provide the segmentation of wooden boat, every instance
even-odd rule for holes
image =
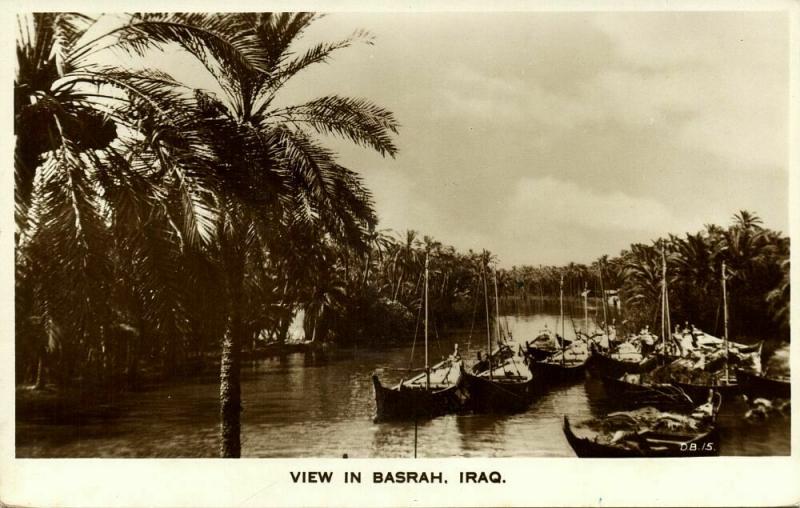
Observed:
[[[562,331],[560,336],[556,335],[561,348],[545,358],[537,360],[537,356],[528,354],[529,365],[537,374],[537,382],[543,385],[556,384],[580,380],[585,377],[585,369],[588,356],[588,347],[585,342],[579,340],[572,342],[567,347],[567,341],[563,339],[564,335],[563,286],[563,274],[560,283],[560,319]]]
[[[676,381],[672,381],[672,384],[684,391],[695,403],[706,399],[710,389],[722,394],[727,399],[731,399],[741,392],[739,384],[734,376],[730,376],[728,380],[723,379],[719,379],[707,384],[701,384]]]
[[[605,347],[600,343],[594,341],[590,342],[590,354],[587,364],[587,370],[594,376],[599,377],[603,376],[617,378],[629,373],[642,373],[653,369],[659,364],[663,364],[663,353],[655,348],[658,338],[645,327],[639,334],[632,336],[621,342],[606,341],[609,346]]]
[[[469,411],[483,413],[500,413],[521,411],[527,408],[533,395],[533,375],[522,357],[515,354],[514,350],[506,344],[501,344],[498,348],[473,367],[472,372],[464,374],[464,384],[469,394],[467,405]],[[484,273],[484,284],[487,320],[487,349],[491,347],[491,331],[486,278]],[[494,277],[496,338],[500,342],[499,313],[499,303],[496,279]]]
[[[676,386],[682,389],[695,402],[705,399],[710,390],[714,390],[725,398],[730,399],[741,391],[736,376],[730,370],[729,351],[731,347],[728,337],[728,314],[726,280],[726,264],[724,260],[721,265],[721,285],[723,301],[723,316],[724,334],[721,342],[717,342],[716,348],[724,347],[724,364],[722,373],[718,375],[711,375],[708,383],[700,383],[686,382],[675,379],[670,381]],[[735,345],[751,354],[757,354],[760,359],[761,343],[751,346]]]
[[[587,359],[588,357],[584,355],[574,355],[573,357],[568,349],[566,353],[559,352],[541,361],[531,364],[533,369],[537,372],[539,379],[546,384],[556,384],[577,381],[584,379]]]
[[[376,405],[374,421],[397,420],[412,420],[432,418],[440,415],[462,411],[469,396],[463,382],[464,374],[463,363],[458,356],[458,350],[449,358],[431,367],[428,366],[428,259],[426,256],[425,267],[424,303],[425,307],[424,331],[425,343],[425,368],[423,372],[407,381],[402,380],[394,387],[384,387],[376,373],[372,375]]]
[[[604,389],[608,398],[625,407],[640,407],[649,406],[664,410],[685,410],[694,407],[696,403],[683,389],[670,383],[650,383],[645,374],[627,374],[618,378],[606,376],[601,377]],[[708,395],[708,390],[706,390],[704,400]]]
[[[500,364],[476,374],[464,374],[464,383],[469,395],[466,406],[470,411],[478,413],[506,413],[522,411],[527,408],[535,395],[535,387],[534,376],[529,368],[520,357],[512,357]]]
[[[720,442],[718,430],[714,424],[710,425],[708,429],[700,432],[669,432],[648,430],[634,434],[629,440],[624,443],[605,442],[587,437],[579,437],[575,432],[565,414],[563,422],[563,430],[565,437],[577,456],[581,458],[625,458],[648,457],[679,457],[712,456],[719,455]]]
[[[643,359],[641,354],[631,355],[605,352],[592,345],[590,351],[586,366],[587,370],[593,375],[599,377],[608,377],[617,378],[629,373],[641,373],[646,371],[649,364]]]
[[[386,387],[382,385],[377,375],[373,373],[372,380],[375,392],[376,410],[375,421],[429,419],[446,414],[464,411],[469,394],[464,383],[464,373],[463,364],[458,361],[447,360],[436,365],[430,369],[430,382],[425,372],[407,381],[402,381],[393,387]]]
[[[741,392],[751,397],[761,397],[769,399],[779,398],[784,399],[791,399],[791,384],[789,379],[778,379],[769,377],[742,369],[736,369],[736,376]]]
[[[547,328],[541,330],[539,335],[531,342],[525,342],[525,354],[534,361],[541,361],[560,350],[561,346],[561,338]],[[565,346],[569,344],[569,341],[566,341]]]

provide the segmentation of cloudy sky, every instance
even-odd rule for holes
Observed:
[[[646,241],[669,232],[694,232],[707,223],[726,224],[739,208],[757,212],[771,228],[788,231],[788,17],[772,13],[548,13],[502,13],[332,14],[319,21],[303,38],[307,43],[343,38],[356,29],[368,29],[375,37],[375,45],[360,44],[337,53],[332,62],[300,75],[282,98],[287,101],[299,101],[331,93],[368,98],[394,112],[401,124],[398,158],[387,160],[360,148],[332,140],[345,165],[362,173],[374,196],[383,227],[398,231],[414,229],[460,248],[487,248],[498,255],[502,265],[588,262],[605,253],[614,255],[633,241]]]

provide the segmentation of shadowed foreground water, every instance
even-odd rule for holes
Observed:
[[[388,382],[398,381],[403,372],[392,369],[409,367],[411,346],[386,350],[357,349],[338,352],[323,363],[299,354],[259,361],[243,366],[243,457],[340,457],[346,453],[350,457],[412,457],[414,450],[414,423],[373,423],[374,403],[370,374],[381,367],[380,377]],[[71,425],[23,422],[16,423],[17,457],[216,457],[218,446],[218,384],[214,378],[133,394],[122,402],[117,417]],[[561,431],[561,415],[568,414],[573,421],[605,414],[608,409],[600,382],[591,379],[554,389],[534,402],[526,412],[509,416],[482,415],[446,416],[418,424],[418,457],[509,457],[574,456]],[[720,419],[723,455],[790,455],[790,419],[776,416],[765,422],[747,422],[741,418],[747,408],[741,400],[725,401]],[[474,350],[485,348],[485,329],[457,333],[445,340],[431,339],[431,359],[437,359],[451,352],[453,343],[458,342],[465,358],[474,359]],[[556,327],[556,316],[539,314],[506,318],[515,340],[532,339],[544,325]],[[420,367],[424,355],[419,343],[415,349],[415,365]],[[565,335],[574,333],[568,321]]]

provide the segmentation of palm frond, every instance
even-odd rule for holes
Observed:
[[[301,105],[288,107],[269,113],[268,118],[277,117],[293,123],[308,125],[319,133],[343,136],[357,144],[375,149],[382,155],[396,156],[397,150],[390,134],[398,132],[398,124],[393,113],[366,100],[334,96],[320,98]]]

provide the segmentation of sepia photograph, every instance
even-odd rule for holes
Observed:
[[[320,459],[572,458],[676,458],[701,465],[704,457],[791,457],[790,255],[792,138],[792,11],[787,6],[771,10],[398,11],[240,12],[15,12],[14,17],[13,128],[13,233],[13,370],[4,374],[13,388],[13,458],[19,459],[315,458]],[[448,476],[410,464],[369,477],[373,483],[447,483]],[[450,483],[505,483],[503,470],[463,469]],[[296,469],[286,482],[325,483],[325,474]]]

